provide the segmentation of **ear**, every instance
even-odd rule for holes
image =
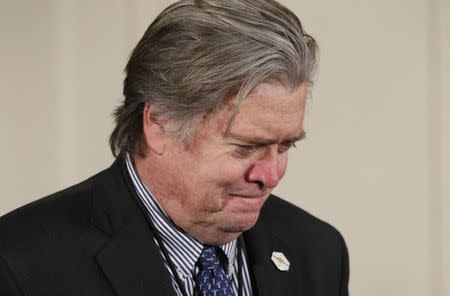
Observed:
[[[152,108],[149,104],[146,104],[143,111],[143,130],[144,138],[147,148],[160,156],[164,152],[167,140],[167,135],[164,131],[164,128],[155,120]]]

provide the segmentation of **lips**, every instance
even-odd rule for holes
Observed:
[[[265,196],[265,194],[263,193],[256,193],[258,194],[252,193],[253,194],[245,193],[234,193],[229,195],[232,195],[230,196],[245,198],[260,198]]]
[[[229,205],[233,212],[243,214],[249,214],[253,215],[259,212],[266,200],[266,195],[260,194],[250,194],[236,194],[230,195]]]

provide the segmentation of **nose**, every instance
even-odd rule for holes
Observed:
[[[283,159],[279,159],[284,156],[278,154],[277,150],[271,150],[266,151],[265,155],[256,161],[250,168],[247,175],[247,178],[249,182],[257,183],[260,188],[267,188],[271,189],[277,186],[282,177],[284,173],[285,162]]]

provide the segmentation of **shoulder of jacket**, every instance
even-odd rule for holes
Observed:
[[[266,227],[270,227],[272,231],[294,236],[301,237],[305,240],[313,241],[317,240],[325,242],[327,241],[341,244],[344,243],[342,235],[335,227],[301,208],[289,202],[274,195],[271,195],[262,209],[260,217],[261,221]]]

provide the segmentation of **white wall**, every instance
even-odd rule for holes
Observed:
[[[296,12],[307,30],[315,36],[320,46],[320,66],[307,116],[308,140],[292,153],[287,176],[275,192],[338,227],[346,238],[351,258],[351,295],[376,295],[441,296],[450,295],[450,129],[450,6],[447,0],[344,0],[340,1],[284,0],[285,4]],[[130,51],[152,19],[170,1],[118,0],[99,0],[93,1],[59,0],[26,1],[0,0],[0,58],[1,122],[0,214],[88,177],[112,162],[107,142],[112,126],[111,113],[121,100],[122,72]]]

